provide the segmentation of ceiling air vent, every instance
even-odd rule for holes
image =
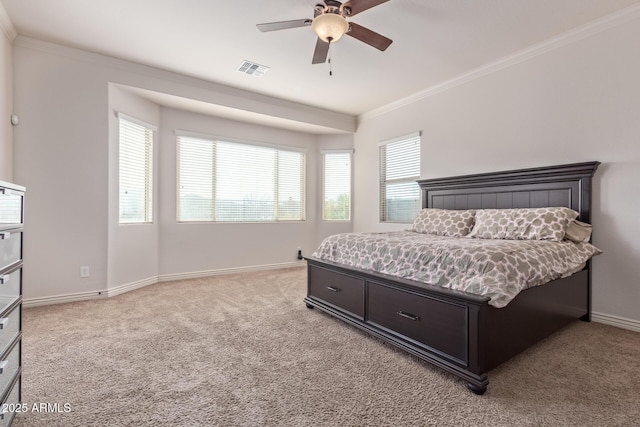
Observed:
[[[269,70],[269,67],[265,66],[249,61],[245,60],[238,69],[239,72],[243,73],[257,77],[261,76]]]

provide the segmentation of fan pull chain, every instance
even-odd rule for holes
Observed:
[[[331,39],[329,39],[328,57],[329,71],[329,75],[331,78],[333,74],[332,69],[332,54],[331,43]]]

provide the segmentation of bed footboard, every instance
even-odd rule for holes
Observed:
[[[489,383],[488,374],[490,370],[571,322],[588,314],[588,271],[584,270],[569,277],[521,292],[506,308],[498,309],[488,305],[486,298],[366,271],[353,269],[308,257],[308,293],[304,301],[309,308],[316,308],[418,357],[463,379],[471,391],[480,395],[486,391]]]
[[[404,280],[393,280],[387,276],[346,269],[336,265],[308,258],[308,292],[305,302],[308,308],[317,308],[404,350],[434,365],[453,373],[466,381],[472,391],[478,394],[485,393],[488,383],[488,376],[481,368],[478,340],[478,334],[481,318],[481,308],[486,305],[486,298],[471,296],[466,301],[456,297],[455,292],[444,292]]]

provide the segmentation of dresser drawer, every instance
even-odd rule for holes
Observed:
[[[314,266],[309,266],[309,295],[315,297],[341,309],[346,310],[360,319],[364,319],[364,280],[350,275],[340,273]]]
[[[8,306],[21,296],[21,279],[22,269],[21,267],[8,272],[0,273],[0,314]]]
[[[4,407],[0,409],[0,427],[5,427],[10,425],[15,416],[17,408],[20,404],[21,394],[21,383],[20,378],[15,378],[11,391],[3,402],[2,406]],[[24,412],[24,408],[20,406],[20,410]],[[5,408],[5,412],[1,410]]]
[[[18,371],[20,367],[20,358],[21,344],[19,340],[13,347],[0,361],[0,394],[4,393],[10,384],[15,375]]]
[[[22,231],[8,230],[0,230],[0,270],[22,259]]]
[[[14,225],[23,223],[23,201],[24,193],[4,187],[0,187],[0,228],[6,225]]]
[[[468,364],[468,324],[466,307],[376,283],[369,282],[367,299],[368,315],[367,322],[402,335],[410,339],[419,345],[464,365]]]
[[[20,332],[21,316],[21,307],[19,304],[9,313],[4,316],[0,317],[0,355],[4,352],[9,345],[17,336]]]

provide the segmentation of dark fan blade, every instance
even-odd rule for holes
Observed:
[[[386,50],[392,42],[392,40],[382,35],[357,24],[350,22],[350,30],[346,34],[357,39],[378,49],[382,51]]]
[[[343,8],[349,8],[351,12],[350,12],[349,16],[353,16],[366,10],[379,5],[390,0],[349,0],[343,4]]]
[[[278,22],[266,23],[256,25],[259,30],[263,32],[273,31],[294,28],[302,27],[311,25],[312,21],[311,19],[300,19],[298,20],[282,21]]]
[[[326,62],[329,49],[329,43],[325,42],[318,37],[313,57],[312,64],[324,63]]]

